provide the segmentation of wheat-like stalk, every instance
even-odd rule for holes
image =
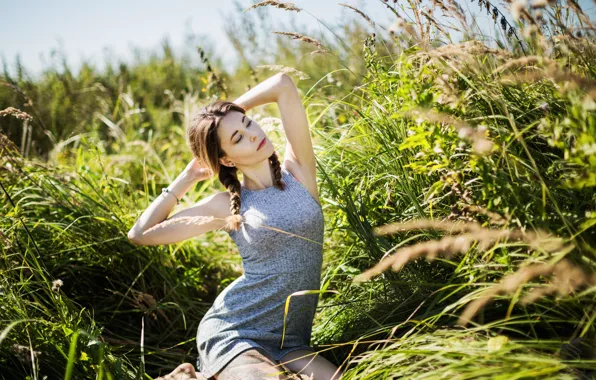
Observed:
[[[291,36],[293,40],[294,39],[298,39],[302,41],[313,45],[317,47],[317,52],[325,52],[329,50],[325,47],[318,41],[317,40],[307,36],[301,35],[297,33],[293,32],[285,32],[275,31],[271,33],[282,35]]]
[[[243,13],[256,8],[266,6],[272,6],[290,11],[294,11],[299,12],[303,9],[297,7],[292,3],[288,2],[284,3],[274,0],[267,0],[260,2],[253,5],[244,10],[243,9]]]
[[[429,22],[433,25],[442,33],[447,36],[448,34],[435,20],[435,19],[431,13],[430,15],[430,11],[431,10],[427,11],[422,10],[421,13],[427,20]]]
[[[539,298],[546,295],[557,293],[561,296],[569,294],[584,285],[591,286],[596,286],[596,273],[588,274],[580,268],[576,266],[566,259],[563,259],[555,264],[549,263],[541,263],[531,264],[518,270],[514,273],[503,278],[501,282],[488,288],[481,298],[475,300],[469,304],[460,316],[458,320],[458,324],[464,326],[471,321],[471,320],[478,311],[489,303],[499,294],[514,294],[522,285],[539,276],[551,276],[549,284],[542,287],[535,288],[523,297],[522,304],[527,304],[535,301]]]
[[[592,99],[596,99],[596,80],[585,77],[569,72],[564,71],[559,69],[553,65],[549,65],[545,70],[539,71],[525,72],[521,74],[514,74],[506,76],[501,79],[501,82],[524,83],[538,81],[544,79],[550,79],[556,82],[566,84],[560,88],[564,91],[570,89],[580,88],[586,92]]]
[[[2,110],[0,110],[0,117],[12,115],[18,119],[25,120],[31,120],[32,116],[23,111],[20,110],[13,107],[9,107]]]
[[[492,229],[481,227],[477,222],[457,223],[443,221],[423,220],[418,220],[405,223],[395,223],[379,227],[374,230],[375,234],[384,235],[416,229],[426,228],[438,229],[449,232],[458,232],[462,234],[455,236],[446,236],[441,239],[424,242],[411,246],[404,247],[389,256],[384,256],[379,263],[354,278],[353,282],[361,282],[366,281],[390,268],[395,271],[399,271],[407,263],[421,257],[425,257],[428,261],[432,261],[439,255],[446,258],[450,258],[458,254],[468,251],[474,242],[478,242],[478,249],[485,250],[501,239],[525,241],[534,249],[541,249],[552,252],[560,250],[564,247],[563,240],[539,230],[535,232],[516,229]]]
[[[543,64],[550,65],[555,63],[551,60],[542,56],[528,56],[524,57],[507,61],[506,63],[498,67],[494,71],[494,73],[499,73],[512,68],[516,67],[520,67],[537,64]]]
[[[456,1],[452,0],[446,0],[449,5],[448,7],[449,9],[455,16],[460,22],[463,27],[468,28],[468,25],[466,19],[464,10],[462,8]]]
[[[343,6],[349,8],[353,10],[363,17],[366,20],[374,27],[375,25],[375,23],[371,20],[369,16],[368,16],[364,13],[358,9],[354,7],[347,4],[339,3],[337,3],[341,6]]]

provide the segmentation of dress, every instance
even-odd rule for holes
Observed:
[[[204,377],[209,378],[218,372],[237,355],[250,348],[262,348],[277,362],[287,353],[299,349],[309,349],[313,322],[318,301],[319,293],[291,296],[282,347],[282,332],[284,328],[284,311],[286,299],[292,293],[303,290],[319,290],[322,265],[322,255],[324,224],[322,208],[310,193],[283,165],[280,170],[287,189],[281,190],[274,186],[259,190],[249,190],[242,187],[240,213],[245,219],[238,231],[227,231],[237,246],[241,256],[244,273],[227,286],[218,296],[199,324],[197,335],[198,358],[197,366]],[[271,230],[269,226],[292,234]]]

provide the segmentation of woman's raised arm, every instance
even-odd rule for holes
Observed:
[[[207,169],[200,167],[196,158],[194,158],[168,188],[170,194],[165,192],[156,197],[146,210],[142,214],[128,233],[128,238],[133,241],[137,236],[142,236],[143,232],[166,219],[179,199],[192,187],[200,181],[207,179],[212,175]]]
[[[282,89],[286,84],[286,80],[283,73],[279,73],[263,81],[232,102],[242,107],[246,110],[249,110],[257,106],[273,102],[277,102]]]

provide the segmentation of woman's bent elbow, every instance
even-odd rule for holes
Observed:
[[[131,242],[136,245],[144,245],[138,237],[130,232],[129,232],[127,236],[130,242]]]

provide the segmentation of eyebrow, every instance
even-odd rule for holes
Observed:
[[[238,130],[236,130],[231,136],[230,141],[232,140],[235,135],[240,131]],[[243,125],[244,123],[244,121],[246,116],[245,114],[242,118],[241,122],[242,122]]]

